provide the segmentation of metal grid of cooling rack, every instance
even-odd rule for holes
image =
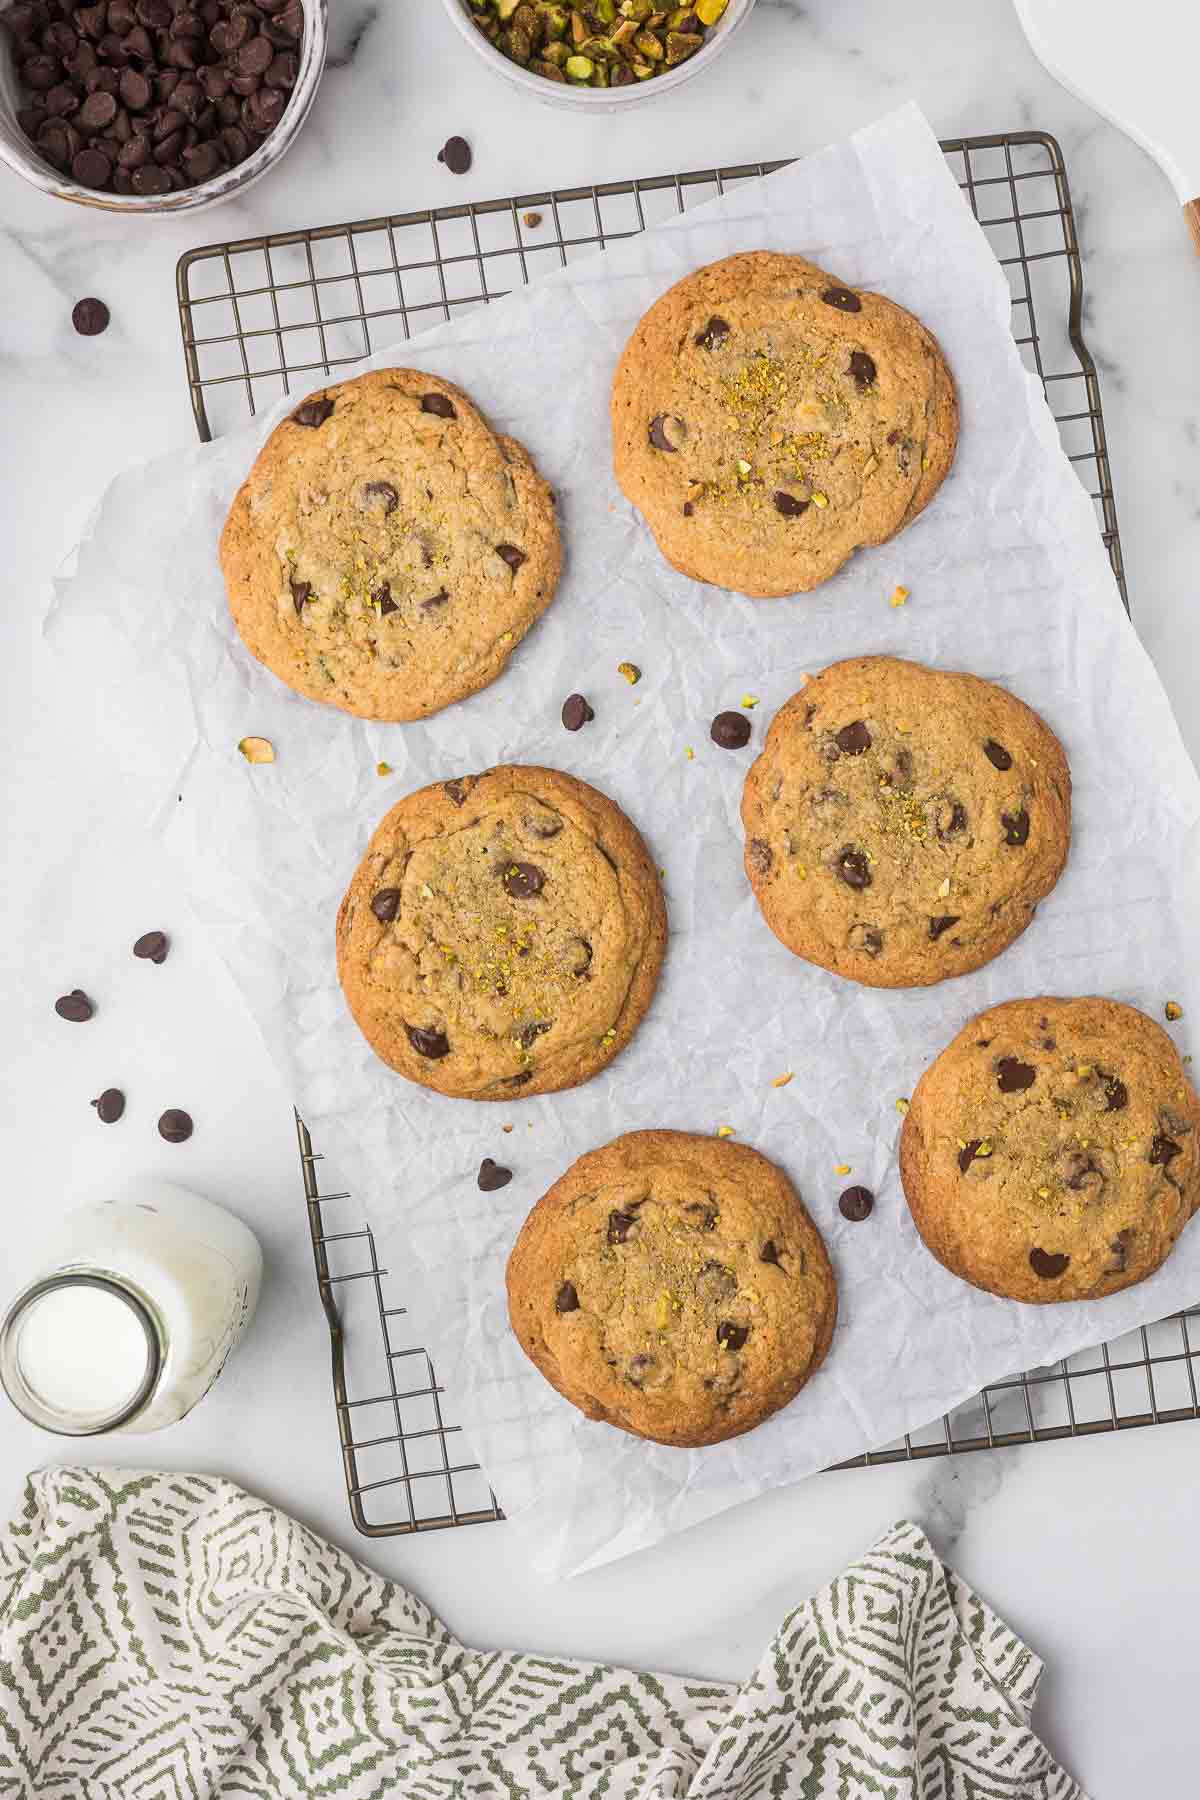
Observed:
[[[185,254],[178,265],[177,290],[189,388],[199,436],[207,442],[318,374],[329,375],[381,347],[499,297],[515,286],[784,165],[765,163],[554,191],[208,246]],[[497,1520],[503,1515],[486,1479],[443,1412],[443,1396],[426,1349],[404,1340],[404,1306],[394,1299],[372,1235],[348,1193],[320,1193],[318,1155],[298,1117],[300,1157],[319,1292],[331,1334],[333,1387],[353,1523],[367,1536],[395,1535]],[[1082,338],[1082,272],[1065,168],[1057,141],[1039,132],[946,141],[941,148],[1010,280],[1014,336],[1027,366],[1040,377],[1066,449],[1093,501],[1120,591],[1128,604],[1096,368]],[[1000,1381],[932,1425],[840,1466],[861,1467],[1200,1418],[1193,1329],[1197,1308],[1055,1365]]]

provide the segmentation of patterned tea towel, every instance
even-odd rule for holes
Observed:
[[[640,1673],[546,1656],[471,1650],[458,1643],[420,1601],[233,1485],[207,1476],[62,1469],[32,1475],[21,1514],[0,1535],[0,1794],[78,1800],[188,1800],[336,1796],[357,1800],[555,1800],[558,1796],[656,1800],[1086,1800],[1030,1729],[1042,1663],[935,1555],[920,1529],[902,1522],[834,1583],[789,1615],[746,1686]]]

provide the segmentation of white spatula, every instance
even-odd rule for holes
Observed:
[[[1053,78],[1120,128],[1159,163],[1179,198],[1198,250],[1200,246],[1200,34],[1200,0],[1070,0],[1015,0],[1016,10],[1033,50]]]

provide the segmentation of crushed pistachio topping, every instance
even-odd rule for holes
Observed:
[[[878,801],[884,831],[905,835],[919,842],[925,841],[929,833],[929,825],[923,803],[914,793],[898,788],[882,775],[879,782]]]
[[[811,494],[812,503],[820,509],[826,508],[829,504],[828,498],[823,492],[815,491]]]
[[[740,704],[743,709],[752,710],[759,704],[759,696],[746,693],[741,698]]]
[[[975,1158],[983,1158],[990,1157],[993,1153],[993,1145],[991,1140],[986,1139],[981,1141],[976,1149],[975,1154]]]
[[[642,671],[635,663],[624,661],[618,664],[618,671],[630,685],[635,685],[641,679]]]
[[[376,772],[378,776],[383,777],[393,773],[392,765],[385,761],[379,761],[376,766]]]
[[[910,591],[902,585],[897,585],[892,592],[889,603],[892,608],[898,608],[904,605],[909,597]]]
[[[686,760],[694,760],[695,752],[693,747],[689,745],[684,747],[684,752]]]
[[[715,1135],[719,1138],[724,1139],[735,1135],[734,1128],[728,1125],[721,1125],[716,1130]]]
[[[910,1102],[908,1098],[904,1097],[898,1097],[895,1101],[895,1110],[902,1116],[907,1114],[910,1108]]]

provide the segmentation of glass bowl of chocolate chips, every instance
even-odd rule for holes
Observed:
[[[125,214],[156,214],[198,209],[245,190],[279,160],[300,130],[312,103],[324,64],[327,38],[326,0],[87,0],[0,0],[0,159],[42,191],[65,200]]]

